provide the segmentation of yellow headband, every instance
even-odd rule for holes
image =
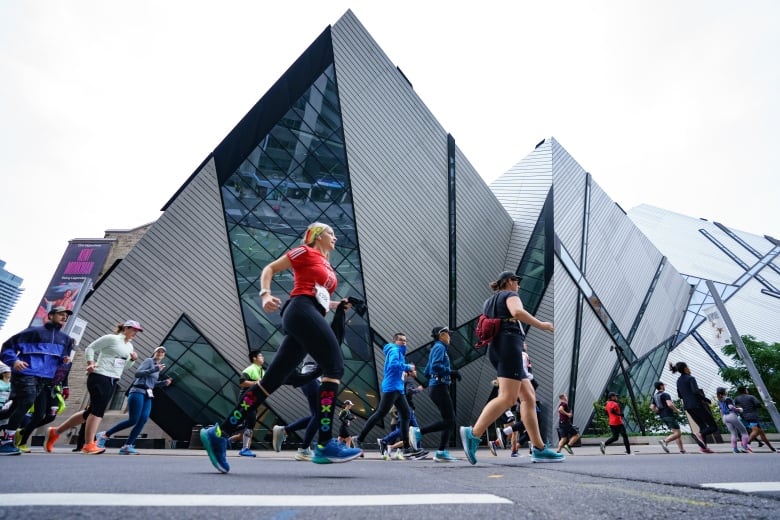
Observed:
[[[327,226],[323,224],[312,224],[306,231],[303,242],[305,245],[309,245],[313,243],[315,239],[327,229]]]

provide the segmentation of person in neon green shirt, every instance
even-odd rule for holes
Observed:
[[[241,389],[240,400],[248,388],[251,388],[254,384],[262,379],[265,371],[263,367],[264,363],[264,356],[260,350],[253,350],[248,354],[251,364],[243,370],[239,381],[239,385]],[[247,414],[243,432],[236,434],[230,438],[231,442],[235,442],[242,437],[242,448],[239,452],[239,455],[247,457],[253,457],[257,456],[251,450],[251,446],[254,426],[256,422],[256,411]]]

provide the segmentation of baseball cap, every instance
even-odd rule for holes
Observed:
[[[350,405],[354,405],[353,404],[351,400],[345,400],[343,404],[344,404],[344,406]]]
[[[432,338],[437,339],[439,335],[445,332],[449,332],[449,331],[448,327],[444,326],[437,326],[432,329]]]
[[[0,364],[0,374],[11,372],[11,368],[8,366],[4,364]]]
[[[158,346],[153,350],[153,354],[155,354],[159,351],[167,352],[166,348],[163,346]]]
[[[50,309],[48,313],[49,315],[64,312],[69,316],[73,314],[73,312],[65,307],[66,306],[55,306]]]
[[[515,273],[511,271],[503,271],[499,276],[497,282],[500,286],[504,281],[511,279],[520,281],[518,280],[522,279]]]
[[[134,320],[126,320],[128,321],[124,322],[123,326],[127,328],[133,328],[139,331],[139,332],[143,332],[143,329],[139,322]]]

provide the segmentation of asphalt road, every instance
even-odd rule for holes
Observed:
[[[449,464],[421,461],[383,461],[376,452],[367,451],[365,458],[344,464],[323,465],[294,461],[292,451],[277,453],[260,451],[254,460],[230,454],[231,473],[222,475],[212,468],[203,450],[147,450],[138,456],[120,456],[113,450],[98,456],[75,454],[63,446],[50,455],[35,447],[32,454],[0,458],[3,488],[0,498],[1,518],[113,519],[148,518],[252,518],[289,519],[332,518],[343,519],[473,517],[496,519],[517,518],[552,519],[653,519],[679,517],[690,519],[780,518],[780,455],[767,452],[739,455],[724,451],[729,447],[720,445],[718,454],[665,454],[656,446],[635,447],[636,456],[600,454],[597,447],[579,448],[561,464],[532,464],[528,455],[512,459],[506,450],[494,457],[485,449],[480,450],[478,465],[472,466],[464,460]],[[461,451],[452,449],[451,454],[462,457]]]

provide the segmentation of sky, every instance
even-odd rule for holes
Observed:
[[[748,3],[719,0],[676,1],[580,0],[465,2],[297,0],[286,1],[120,0],[3,0],[0,6],[0,256],[9,271],[23,278],[24,293],[0,333],[0,342],[28,325],[70,239],[103,237],[106,229],[130,229],[157,220],[164,204],[254,104],[326,27],[351,9],[389,57],[403,71],[422,100],[488,183],[525,157],[541,139],[553,136],[625,211],[643,203],[691,216],[717,221],[735,229],[780,238],[780,218],[777,211],[780,188],[780,1],[756,0]]]

